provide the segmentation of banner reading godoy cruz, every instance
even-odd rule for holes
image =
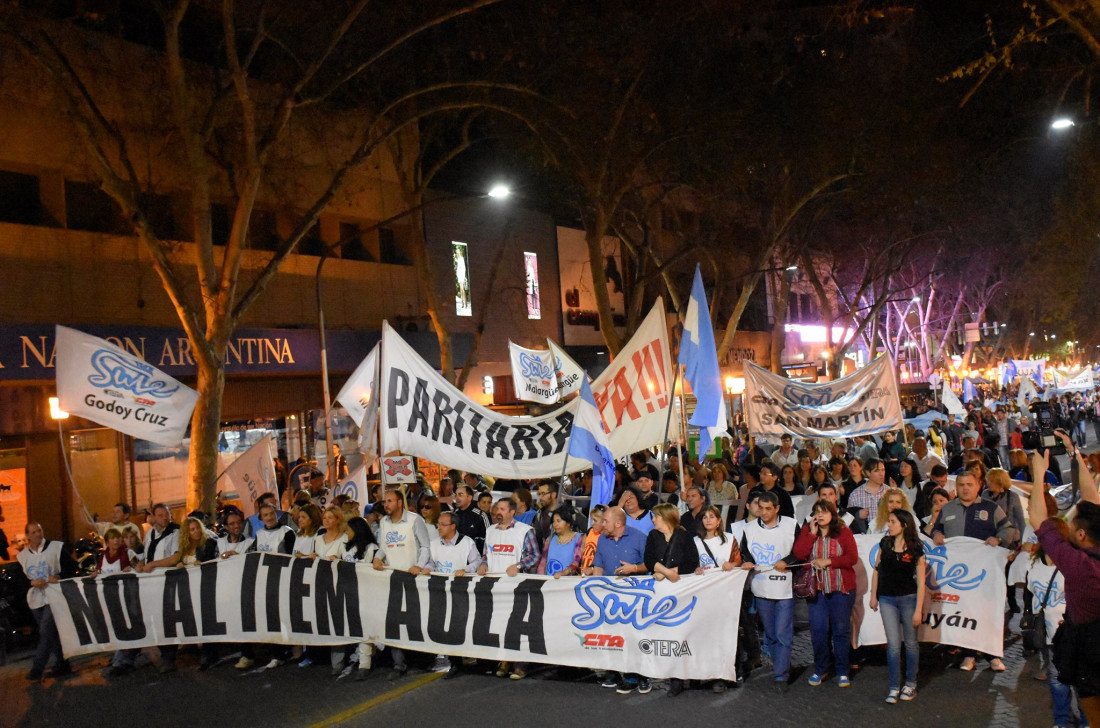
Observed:
[[[935,546],[933,541],[923,538],[926,566],[926,592],[922,610],[923,620],[917,636],[920,641],[940,643],[976,650],[995,656],[1003,656],[1004,607],[1006,586],[1005,573],[1008,551],[971,538],[961,537],[947,539],[943,546]],[[857,564],[857,600],[853,613],[853,630],[857,645],[884,644],[886,640],[880,612],[871,611],[869,605],[871,576],[878,553],[881,535],[856,535],[860,560]]]
[[[500,661],[529,661],[644,674],[652,678],[733,679],[739,604],[747,572],[741,570],[681,578],[677,583],[643,578],[586,577],[555,579],[541,576],[495,577],[416,577],[401,571],[376,571],[368,565],[255,553],[185,568],[68,580],[47,586],[47,596],[66,656],[166,644],[221,642],[260,642],[303,645],[339,645],[363,641],[426,652]]]
[[[129,435],[169,447],[178,446],[182,440],[198,397],[198,393],[139,358],[104,340],[64,326],[56,326],[56,381],[60,409],[93,421]]]
[[[807,384],[781,377],[750,363],[745,366],[746,383],[745,398],[749,429],[753,435],[780,435],[786,433],[799,437],[821,438],[848,437],[903,428],[903,415],[891,358],[883,355],[866,367],[842,379],[820,384]]]

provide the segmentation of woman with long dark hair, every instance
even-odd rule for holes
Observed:
[[[646,569],[654,574],[657,580],[666,579],[673,582],[678,581],[683,574],[693,574],[699,565],[699,558],[692,535],[688,534],[681,524],[678,509],[672,505],[663,502],[652,510],[653,530],[648,533],[644,554]],[[683,680],[674,678],[670,680],[669,696],[678,695],[683,689]]]
[[[870,609],[880,611],[887,639],[887,652],[890,686],[886,702],[894,705],[899,700],[908,701],[916,698],[916,684],[919,656],[917,629],[921,623],[924,596],[926,564],[923,547],[917,531],[914,517],[907,510],[899,509],[889,513],[886,534],[879,543],[871,586]],[[902,642],[906,651],[906,683],[899,691]]]

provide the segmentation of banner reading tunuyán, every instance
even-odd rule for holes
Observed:
[[[47,595],[67,656],[164,644],[220,642],[258,642],[305,645],[338,645],[367,641],[426,652],[500,661],[527,661],[638,673],[654,678],[733,679],[739,605],[747,571],[685,576],[676,583],[649,578],[506,576],[471,577],[415,576],[399,571],[376,571],[369,565],[256,553],[192,567],[68,580],[47,586]]]
[[[947,539],[943,546],[936,546],[931,540],[923,538],[926,566],[926,592],[922,610],[923,620],[917,636],[920,641],[947,644],[980,651],[993,656],[1003,656],[1003,634],[1006,581],[1004,572],[1008,551],[971,538],[959,537]],[[885,644],[886,637],[880,613],[869,609],[869,590],[881,536],[857,534],[856,539],[860,560],[857,564],[857,599],[853,614],[853,633],[857,645]]]
[[[780,435],[788,433],[797,437],[822,438],[849,437],[903,428],[903,415],[892,360],[883,355],[866,367],[842,379],[820,384],[807,384],[781,377],[751,363],[745,365],[746,388],[745,393],[746,411],[750,432],[755,435]]]

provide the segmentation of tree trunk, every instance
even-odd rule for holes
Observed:
[[[188,470],[187,511],[199,509],[209,514],[213,512],[215,504],[216,483],[218,475],[218,449],[222,400],[225,383],[224,355],[214,362],[203,362],[200,354],[196,354],[198,399],[191,419],[190,450]]]
[[[597,210],[585,226],[585,235],[590,260],[593,289],[600,321],[600,329],[612,359],[620,352],[623,343],[615,329],[614,320],[606,280],[606,267],[602,247],[602,239],[609,227],[607,216]]]
[[[782,274],[777,276],[778,284],[777,298],[773,307],[774,319],[771,340],[771,370],[778,375],[782,372],[781,358],[785,343],[785,327],[789,302],[790,284],[788,276]]]

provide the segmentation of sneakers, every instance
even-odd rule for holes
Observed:
[[[823,676],[817,673],[813,673],[808,680],[808,684],[811,686],[816,687],[821,685],[823,681]]]
[[[341,680],[348,677],[352,675],[353,672],[357,671],[358,667],[356,663],[350,663],[346,666],[345,666],[335,678],[337,680]]]
[[[995,657],[990,660],[990,666],[992,671],[997,672],[1004,672],[1006,669],[1006,667],[1001,659]]]
[[[616,692],[619,694],[630,694],[636,689],[637,683],[633,680],[625,679],[625,678],[617,684]]]
[[[851,681],[847,675],[842,675],[838,677],[837,686],[840,688],[847,688],[851,686]]]
[[[607,673],[600,684],[601,687],[610,689],[619,687],[620,681],[616,677],[614,673]]]
[[[511,673],[509,677],[512,680],[521,680],[525,678],[526,674],[525,670],[519,669],[514,669]]]
[[[298,661],[297,666],[300,668],[304,668],[312,666],[312,659],[309,657],[304,657]]]
[[[495,676],[499,678],[504,678],[510,676],[510,663],[506,662],[500,662],[495,672]]]
[[[245,670],[251,668],[256,662],[252,659],[242,656],[235,664],[235,668],[239,670]]]
[[[269,661],[265,667],[265,669],[276,669],[284,664],[284,660],[278,658],[274,658]]]
[[[897,704],[899,696],[899,690],[893,689],[889,691],[888,695],[885,700],[886,703],[891,704]]]
[[[910,701],[916,698],[916,688],[907,686],[902,689],[900,696],[901,701]]]
[[[959,669],[963,671],[973,671],[975,666],[975,657],[965,657],[960,664]]]
[[[648,678],[643,677],[638,680],[637,691],[641,694],[647,694],[651,691],[651,687],[650,682]]]

